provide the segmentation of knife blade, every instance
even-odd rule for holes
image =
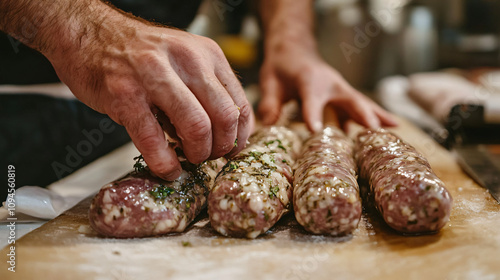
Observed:
[[[460,166],[479,184],[483,187],[486,188],[496,201],[500,204],[500,145],[486,145],[481,144],[477,145],[471,145],[457,146],[453,148]]]

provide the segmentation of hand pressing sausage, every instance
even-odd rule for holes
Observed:
[[[300,99],[302,103],[302,111],[304,119],[310,130],[317,131],[321,130],[323,123],[323,113],[325,106],[332,105],[342,126],[349,118],[367,127],[391,126],[396,125],[390,114],[385,111],[371,100],[350,86],[337,71],[323,61],[317,51],[313,31],[312,1],[277,0],[272,3],[261,3],[261,10],[266,39],[264,46],[265,57],[260,74],[261,91],[263,95],[259,110],[265,124],[271,124],[277,121],[280,113],[282,104],[291,99]]]
[[[0,28],[30,46],[42,52],[51,62],[61,80],[68,85],[77,98],[99,112],[108,114],[114,121],[125,126],[132,140],[145,159],[152,172],[164,179],[174,179],[180,175],[181,167],[174,151],[165,138],[162,127],[178,138],[188,160],[193,163],[199,163],[207,159],[214,159],[229,153],[235,154],[244,147],[253,125],[252,110],[238,81],[219,47],[210,39],[181,31],[157,26],[132,17],[97,0],[83,0],[79,1],[55,0],[48,4],[42,1],[8,0],[0,3]],[[31,29],[26,28],[26,23],[31,23]]]

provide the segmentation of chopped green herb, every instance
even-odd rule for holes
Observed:
[[[252,151],[248,153],[250,154],[249,155],[257,159],[264,153],[256,151]]]
[[[270,155],[271,159],[271,162],[274,163],[275,163],[275,159],[273,155]]]
[[[431,189],[431,185],[427,185],[425,189],[427,191],[429,191]]]
[[[272,140],[270,141],[263,143],[267,146],[275,142],[277,140]]]
[[[285,151],[286,152],[287,152],[286,148],[283,145],[281,141],[282,140],[276,139],[275,140],[271,140],[267,142],[263,143],[267,146],[268,146],[273,143],[276,142],[278,143],[278,146],[277,147]]]
[[[288,160],[284,159],[283,158],[282,163],[287,163],[287,161]]]
[[[181,243],[183,247],[190,247],[193,245],[188,241],[182,241],[182,243]]]
[[[164,185],[160,184],[152,190],[148,192],[152,195],[152,196],[158,200],[163,200],[175,192],[175,189],[168,187]]]
[[[267,212],[264,212],[264,216],[266,222],[267,221],[269,220],[269,216]]]
[[[235,162],[231,162],[229,165],[231,171],[232,170],[238,169],[239,165]]]
[[[238,145],[237,141],[238,143],[238,138],[236,138],[234,142],[234,147],[237,147]]]
[[[144,163],[144,159],[142,155],[142,154],[132,159],[136,161],[134,165],[135,172],[139,173],[144,172],[147,166],[142,163]]]
[[[269,196],[272,200],[273,197],[277,197],[277,195],[279,191],[279,187],[277,186],[274,187],[270,186],[269,191],[270,191]]]

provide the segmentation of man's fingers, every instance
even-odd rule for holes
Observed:
[[[319,132],[323,127],[323,114],[326,103],[324,100],[310,95],[305,95],[305,96],[302,102],[302,108],[303,116],[304,120],[310,131],[315,132]]]
[[[265,77],[261,76],[262,81],[261,84],[261,95],[262,97],[260,101],[258,110],[261,117],[263,125],[269,125],[273,124],[277,122],[279,118],[283,101],[283,89],[278,79],[274,76],[269,76]]]
[[[209,117],[200,103],[194,95],[177,75],[172,74],[164,78],[164,82],[158,82],[156,87],[150,89],[152,103],[167,115],[174,126],[177,134],[181,141],[183,149],[187,159],[193,163],[200,163],[208,158],[212,151],[212,130]]]
[[[345,97],[339,99],[334,97],[330,101],[335,107],[339,108],[343,108],[350,116],[353,120],[362,125],[366,127],[372,128],[376,128],[380,127],[380,121],[378,117],[375,113],[373,109],[374,102],[370,99],[364,95],[348,85],[346,85],[337,89],[346,92],[338,94]]]
[[[236,154],[244,148],[248,139],[254,128],[254,116],[252,108],[246,97],[245,93],[239,81],[226,61],[225,63],[226,67],[222,66],[215,69],[215,73],[220,82],[226,89],[234,102],[235,106],[239,113],[238,121],[237,138],[233,141],[231,151],[226,155],[230,157]]]
[[[173,125],[170,120],[165,114],[165,113],[160,110],[156,108],[153,111],[154,114],[163,131],[167,133],[169,139],[177,144],[176,146],[182,147],[182,144]],[[172,146],[172,143],[170,143],[170,146]]]
[[[380,120],[382,125],[385,126],[396,126],[399,124],[398,123],[393,115],[386,111],[382,108],[376,104],[374,102],[373,106],[375,113],[378,117]]]
[[[213,74],[202,79],[193,79],[186,84],[196,96],[204,108],[211,120],[212,132],[213,139],[210,159],[218,158],[230,152],[233,148],[237,136],[240,113],[240,108],[235,103],[231,96],[226,89]]]
[[[380,127],[380,122],[377,115],[374,112],[371,105],[365,96],[359,94],[358,101],[354,98],[348,100],[348,105],[346,109],[355,121],[361,124],[366,127],[371,128],[376,128]]]
[[[181,167],[174,150],[170,148],[165,138],[163,131],[157,121],[152,112],[148,110],[150,108],[145,108],[138,114],[132,114],[124,119],[122,117],[122,122],[136,147],[140,151],[143,156],[145,161],[152,172],[156,175],[167,180],[173,180],[179,176],[181,172]]]

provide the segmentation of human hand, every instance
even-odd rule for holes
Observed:
[[[53,48],[46,53],[61,80],[68,85],[77,98],[97,111],[108,114],[112,119],[126,128],[132,140],[143,156],[151,171],[158,176],[168,180],[174,179],[180,175],[181,168],[175,152],[168,144],[161,126],[177,136],[188,160],[193,163],[199,163],[205,160],[239,152],[244,146],[253,128],[253,113],[242,88],[218,45],[210,39],[178,30],[160,27],[134,19],[106,6],[100,11],[102,18],[91,22],[94,28],[87,27],[81,34],[78,47],[71,47],[64,50]]]
[[[319,131],[323,125],[323,109],[328,105],[332,106],[341,125],[345,126],[346,121],[351,119],[366,127],[392,126],[397,125],[392,116],[367,97],[349,85],[339,73],[325,62],[312,50],[291,44],[282,46],[276,50],[271,48],[263,63],[260,74],[260,80],[262,99],[259,105],[259,112],[265,124],[271,124],[277,121],[283,104],[292,99],[300,99],[302,103],[302,112],[304,120],[311,131]]]

